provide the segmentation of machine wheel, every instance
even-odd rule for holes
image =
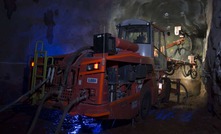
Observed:
[[[142,98],[141,100],[140,111],[140,115],[142,119],[145,119],[148,115],[149,112],[151,108],[151,95],[149,91],[145,92],[145,93]]]

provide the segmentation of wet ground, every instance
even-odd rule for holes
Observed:
[[[65,120],[62,126],[62,133],[66,134],[85,134],[89,133],[100,134],[98,133],[105,134],[145,134],[188,134],[221,134],[221,121],[207,111],[203,98],[198,96],[199,97],[191,97],[186,104],[177,104],[175,101],[171,101],[165,104],[161,104],[158,108],[153,108],[150,112],[149,116],[145,120],[137,122],[135,121],[133,125],[131,120],[118,120],[104,121],[77,115],[78,116],[71,116],[67,115]],[[17,105],[11,109],[4,112],[0,114],[0,134],[9,134],[13,133],[20,134],[25,134],[30,126],[31,122],[37,107],[33,106],[25,105]],[[58,124],[60,118],[62,114],[62,112],[58,110],[43,109],[38,120],[33,133],[36,134],[49,134],[54,133]]]

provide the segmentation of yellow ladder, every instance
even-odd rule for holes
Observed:
[[[42,82],[46,80],[47,66],[47,51],[44,50],[44,45],[42,41],[37,41],[35,46],[34,59],[34,65],[32,74],[32,78],[31,89],[32,91],[36,86],[37,85]],[[43,95],[44,97],[45,88],[45,84],[40,88],[42,89],[38,90],[40,92],[35,93],[32,98],[33,103],[36,103],[37,100],[42,99]]]

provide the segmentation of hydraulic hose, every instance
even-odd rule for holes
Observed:
[[[65,108],[59,123],[57,128],[55,134],[59,134],[61,127],[67,113],[72,107],[74,105],[87,98],[89,96],[85,95],[82,95],[84,96],[79,97],[72,101],[71,101],[69,105]]]
[[[30,127],[27,134],[31,134],[36,124],[37,120],[39,116],[44,103],[50,96],[54,95],[58,95],[59,94],[58,91],[52,91],[48,93],[47,93],[42,100],[40,105],[39,105],[34,118]]]
[[[35,92],[43,85],[46,83],[47,80],[48,82],[49,78],[48,78],[46,79],[41,83],[40,83],[33,89],[29,91],[21,96],[16,100],[9,104],[4,107],[5,108],[0,109],[0,112],[2,112],[9,108],[13,105],[17,103],[26,96],[27,96],[34,93]]]
[[[90,50],[91,48],[91,46],[87,46],[83,47],[79,49],[75,52],[73,54],[68,60],[64,73],[63,78],[64,78],[61,84],[61,86],[59,86],[59,90],[60,92],[58,97],[60,97],[61,94],[64,88],[64,87],[66,84],[67,79],[69,71],[70,71],[70,68],[73,62],[77,60],[78,56],[84,51],[86,50]]]
[[[84,47],[78,50],[74,53],[73,54],[68,60],[63,77],[64,78],[60,86],[59,87],[58,91],[54,91],[50,92],[44,96],[43,100],[42,100],[40,105],[39,105],[34,118],[32,122],[31,126],[28,131],[28,134],[31,134],[36,124],[37,120],[39,116],[44,103],[50,96],[54,95],[58,95],[57,99],[58,98],[59,98],[65,86],[70,68],[73,62],[77,60],[78,57],[83,51],[91,49],[91,47],[89,46],[85,46],[87,47]],[[67,107],[68,108],[65,108],[65,115],[61,116],[63,117],[62,121],[63,120],[66,114],[73,105],[77,103],[86,98],[87,97],[82,96],[82,97],[76,99],[70,103]],[[60,128],[61,128],[62,123],[63,121],[60,123],[59,123]],[[56,133],[57,131],[59,132],[60,130],[61,129],[57,130]]]

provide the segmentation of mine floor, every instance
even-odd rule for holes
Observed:
[[[131,120],[109,120],[111,121],[103,120],[94,120],[96,119],[80,116],[74,116],[74,117],[67,115],[62,127],[62,133],[66,134],[77,134],[75,133],[84,134],[92,133],[97,134],[97,133],[106,134],[169,134],[221,134],[221,121],[216,117],[211,115],[208,111],[202,97],[198,96],[196,97],[190,97],[185,104],[182,103],[178,104],[174,101],[170,101],[164,104],[160,104],[156,109],[156,107],[151,110],[148,117],[144,120],[136,121],[133,124]],[[9,134],[13,133],[20,134],[26,134],[37,108],[36,106],[24,105],[17,105],[12,108],[0,114],[0,134]],[[43,109],[38,120],[36,125],[34,129],[34,134],[50,134],[55,131],[62,113],[61,111],[48,109]]]

